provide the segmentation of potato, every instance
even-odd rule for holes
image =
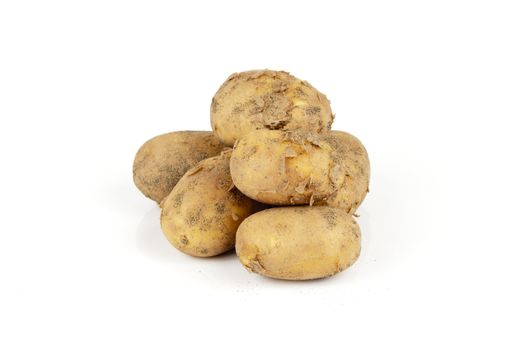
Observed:
[[[264,203],[276,205],[294,205],[298,204],[327,205],[343,209],[353,214],[367,194],[369,181],[369,163],[366,150],[356,137],[343,132],[328,132],[320,135],[305,131],[295,131],[287,132],[276,130],[261,130],[250,133],[238,142],[232,154],[230,167],[233,182],[240,191],[251,198]]]
[[[362,143],[354,136],[348,133],[340,131],[331,131],[328,136],[324,138],[335,150],[334,155],[338,162],[342,162],[342,168],[345,173],[344,181],[337,191],[332,194],[328,198],[317,203],[319,205],[327,205],[332,207],[341,208],[352,214],[356,211],[363,201],[369,191],[370,171],[370,165],[367,151]]]
[[[218,156],[204,160],[187,172],[177,184],[162,204],[161,225],[163,231],[168,240],[177,248],[183,252],[193,256],[206,257],[214,256],[225,252],[233,248],[235,243],[235,236],[238,226],[245,218],[259,210],[264,209],[262,205],[246,197],[233,186],[229,170],[229,165],[231,149]]]
[[[135,157],[133,168],[133,178],[136,186],[146,197],[150,198],[159,203],[169,194],[175,185],[186,172],[189,169],[202,160],[210,157],[218,155],[225,146],[212,132],[198,131],[182,131],[178,132],[173,132],[157,136],[146,142],[138,151]]]
[[[219,89],[212,100],[211,109],[211,122],[214,133],[226,144],[232,146],[238,140],[251,131],[262,129],[279,130],[290,130],[301,129],[319,132],[329,130],[333,121],[333,116],[328,98],[308,83],[282,71],[260,70],[232,74]]]
[[[274,208],[262,211],[247,218],[240,226],[237,233],[236,246],[236,252],[242,264],[249,270],[268,277],[291,280],[304,280],[315,279],[330,276],[351,266],[357,259],[360,253],[360,229],[353,217],[340,209],[325,207],[286,207]]]

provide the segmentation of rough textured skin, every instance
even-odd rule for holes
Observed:
[[[181,131],[179,132],[173,132],[157,136],[146,142],[138,151],[135,157],[133,168],[133,178],[137,187],[146,197],[150,198],[159,203],[169,194],[175,185],[186,172],[189,169],[202,160],[219,154],[225,146],[212,132],[196,131]]]
[[[250,133],[238,142],[233,151],[230,165],[233,182],[240,191],[249,197],[261,202],[274,205],[294,205],[298,204],[327,205],[343,209],[353,214],[366,195],[368,189],[370,168],[366,151],[358,139],[344,132],[328,132],[320,134],[304,131],[261,130]]]
[[[224,143],[231,146],[249,132],[260,129],[275,130],[292,130],[301,129],[319,132],[329,130],[334,118],[330,107],[330,103],[326,96],[305,81],[298,79],[286,72],[266,70],[254,70],[231,75],[219,89],[212,100],[211,109],[211,124],[214,132]]]
[[[363,144],[354,136],[345,132],[339,131],[332,131],[324,138],[335,150],[334,156],[338,158],[345,174],[344,181],[337,191],[330,195],[326,200],[316,203],[316,205],[327,205],[332,207],[341,208],[350,213],[354,213],[358,208],[365,198],[369,190],[370,172],[370,165],[367,152]]]
[[[240,223],[248,216],[264,208],[261,204],[254,201],[243,195],[233,186],[229,170],[229,165],[231,149],[218,156],[204,160],[187,172],[177,184],[162,204],[161,225],[163,231],[168,240],[179,250],[190,255],[202,257],[210,257],[226,252],[234,247],[236,231]]]
[[[237,232],[236,251],[243,265],[249,270],[268,277],[291,280],[306,280],[327,277],[346,269],[356,261],[360,253],[360,229],[353,217],[342,210],[328,207],[290,207],[274,208],[262,211],[249,217],[242,223]]]

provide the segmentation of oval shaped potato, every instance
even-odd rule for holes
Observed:
[[[160,135],[151,139],[141,146],[135,157],[133,167],[133,176],[134,182],[137,187],[146,197],[150,198],[159,203],[169,194],[175,185],[186,172],[188,170],[202,160],[214,156],[218,155],[225,146],[212,132],[200,131],[180,131]]]
[[[216,135],[226,144],[231,146],[249,132],[260,129],[283,130],[292,130],[301,129],[319,132],[329,130],[333,121],[333,116],[328,99],[307,82],[300,80],[286,72],[266,70],[254,70],[231,75],[219,89],[212,100],[211,109],[211,124]]]
[[[238,143],[233,151],[230,166],[233,181],[238,189],[249,197],[264,203],[276,205],[293,205],[297,204],[328,205],[340,208],[353,214],[368,192],[369,175],[369,165],[367,153],[362,144],[354,136],[341,132],[328,132],[320,135],[304,131],[285,132],[281,131],[260,130],[249,134]]]
[[[240,193],[232,184],[229,169],[231,150],[217,156],[204,160],[187,172],[177,184],[162,204],[161,225],[163,231],[168,240],[177,248],[187,254],[202,257],[214,256],[225,252],[233,248],[235,243],[235,234],[240,223],[248,216],[263,208],[263,206]]]
[[[353,217],[342,210],[328,207],[290,207],[274,208],[262,211],[247,218],[240,226],[237,233],[236,246],[236,252],[242,263],[248,270],[272,278],[292,280],[304,280],[315,279],[330,276],[351,266],[357,259],[360,253],[360,229]]]

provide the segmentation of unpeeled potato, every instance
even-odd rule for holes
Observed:
[[[133,179],[136,186],[146,197],[150,198],[159,203],[168,195],[179,180],[188,170],[202,160],[219,154],[225,146],[212,132],[200,131],[180,131],[159,135],[149,140],[141,146],[136,155],[133,166]]]
[[[328,207],[284,207],[267,209],[248,217],[239,227],[236,240],[236,252],[242,264],[249,270],[268,277],[291,280],[305,280],[321,278],[333,275],[347,268],[356,261],[360,253],[360,229],[353,217],[342,210]]]
[[[177,184],[162,204],[161,227],[167,239],[178,249],[187,254],[200,257],[210,257],[226,252],[234,247],[237,228],[246,217],[264,208],[264,206],[245,196],[234,187],[230,175],[229,166],[231,150],[222,153],[221,155],[204,160],[188,171]]]
[[[368,190],[370,169],[366,150],[359,140],[352,135],[342,132],[328,132],[321,134],[304,131],[261,130],[250,133],[240,140],[233,151],[230,165],[233,182],[239,190],[249,197],[261,202],[274,205],[327,205],[343,209],[353,214],[365,197]]]
[[[318,132],[329,130],[333,121],[333,116],[328,99],[311,85],[305,81],[299,79],[286,72],[266,70],[254,70],[231,75],[223,84],[212,99],[211,110],[211,124],[214,132],[221,141],[230,146],[251,131],[263,129],[270,130],[295,130],[300,129]]]

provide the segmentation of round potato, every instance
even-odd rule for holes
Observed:
[[[198,131],[182,131],[178,132],[173,132],[157,136],[146,142],[138,151],[135,157],[133,168],[133,177],[135,185],[146,197],[150,198],[159,203],[169,194],[175,185],[186,172],[189,169],[202,160],[210,157],[218,155],[225,146],[212,132]]]
[[[230,150],[222,153],[221,155],[204,160],[187,172],[177,184],[162,204],[161,225],[163,231],[168,240],[177,248],[184,253],[195,256],[204,257],[214,256],[226,252],[234,247],[236,231],[240,223],[248,216],[263,208],[261,204],[254,201],[240,193],[233,185],[229,172]]]
[[[360,228],[352,216],[339,209],[327,207],[311,207],[303,206],[274,208],[262,211],[247,218],[239,227],[236,240],[236,252],[242,264],[249,270],[268,277],[290,280],[306,280],[327,277],[346,269],[356,261],[360,253]]]
[[[366,195],[369,181],[369,163],[366,150],[359,140],[352,135],[342,132],[328,132],[320,135],[305,131],[295,131],[287,132],[276,130],[260,130],[249,134],[239,141],[233,152],[230,165],[233,182],[239,190],[249,197],[264,203],[276,205],[295,205],[300,204],[327,205],[343,209],[353,214]]]
[[[219,89],[212,100],[211,109],[211,123],[214,132],[224,143],[231,146],[249,132],[260,129],[281,130],[292,130],[301,129],[319,132],[329,130],[334,118],[330,107],[330,103],[326,96],[318,91],[308,83],[282,71],[260,70],[232,74]]]

